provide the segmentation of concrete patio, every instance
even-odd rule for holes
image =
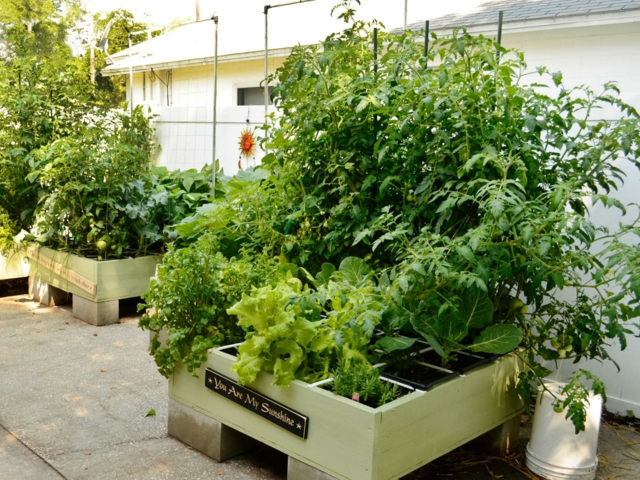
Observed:
[[[75,480],[130,479],[150,480],[154,479],[189,480],[214,478],[275,480],[286,478],[286,456],[267,447],[220,464],[167,435],[167,380],[158,374],[153,359],[147,354],[148,334],[138,329],[134,303],[120,307],[128,309],[120,324],[97,328],[73,318],[70,307],[44,307],[31,301],[24,295],[0,298],[0,479],[27,480],[71,479]],[[411,479],[447,478],[452,479],[513,479],[536,478],[522,464],[524,457],[516,455],[506,460],[457,451],[410,475]],[[640,479],[640,435],[633,428],[615,427],[605,424],[601,433],[599,479]],[[529,428],[522,428],[522,443],[526,444]],[[150,410],[155,410],[155,415],[146,416]]]

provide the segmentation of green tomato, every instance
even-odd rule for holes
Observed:
[[[559,404],[555,404],[553,408],[554,412],[558,413],[562,413],[564,409],[562,405],[558,403]]]
[[[98,240],[100,241],[96,242],[96,248],[101,252],[103,252],[107,247],[107,243],[103,240]]]
[[[560,348],[562,345],[558,338],[552,338],[550,342],[552,347],[556,349]]]

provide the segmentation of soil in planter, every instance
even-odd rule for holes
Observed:
[[[13,279],[0,281],[0,297],[5,297],[19,295],[28,293],[28,278],[26,277],[24,278]]]

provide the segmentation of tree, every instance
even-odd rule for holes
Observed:
[[[135,21],[132,13],[123,9],[118,9],[103,15],[98,13],[94,17],[94,30],[93,41],[97,43],[108,24],[112,22],[108,37],[108,54],[112,54],[128,48],[129,44],[129,32],[137,32],[146,30],[147,26],[143,23]],[[126,85],[124,76],[108,77],[104,76],[100,73],[107,65],[107,55],[102,51],[96,49],[94,63],[96,74],[95,78],[97,93],[105,106],[114,107],[124,107],[126,100]],[[142,42],[149,38],[145,35],[132,35],[132,46]],[[83,55],[82,61],[88,73],[90,68],[90,50]],[[160,35],[161,31],[155,31],[152,36]]]
[[[69,30],[74,26],[81,14],[81,0],[3,0],[0,4],[0,54],[6,62],[15,57],[22,57],[35,56],[57,63],[63,63],[71,57],[71,51],[66,42]]]

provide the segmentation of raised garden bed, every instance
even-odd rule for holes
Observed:
[[[13,251],[5,255],[0,255],[0,280],[6,280],[27,277],[29,274],[29,263],[24,253],[20,251]]]
[[[249,390],[234,385],[235,375],[230,369],[236,357],[218,349],[210,353],[208,360],[198,372],[199,378],[191,376],[183,365],[178,367],[170,379],[169,393],[171,400],[169,427],[170,434],[206,453],[208,448],[200,440],[215,437],[221,444],[234,443],[228,450],[240,454],[238,431],[289,455],[289,479],[306,478],[335,478],[353,480],[384,480],[400,477],[483,434],[517,419],[523,408],[515,387],[520,365],[516,356],[508,355],[478,366],[462,375],[458,372],[441,383],[432,385],[426,391],[414,390],[393,401],[375,409],[333,394],[323,388],[296,381],[284,390],[272,385],[273,375],[261,373]],[[188,416],[203,416],[221,424],[214,428],[211,424]],[[228,455],[218,455],[218,460],[228,459]]]
[[[48,305],[64,303],[69,293],[73,295],[73,316],[94,325],[106,325],[119,322],[118,300],[140,296],[149,289],[150,280],[161,257],[156,255],[136,258],[100,261],[42,247],[29,246],[26,252],[31,267],[29,274],[29,290],[34,300]]]

